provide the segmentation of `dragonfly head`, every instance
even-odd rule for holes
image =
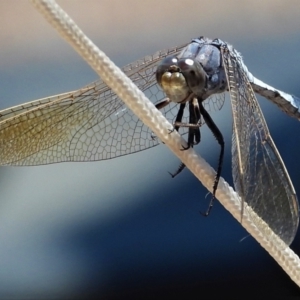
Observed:
[[[178,103],[183,103],[189,100],[189,95],[194,94],[200,97],[205,93],[207,84],[207,75],[199,62],[191,58],[179,58],[172,56],[170,56],[165,58],[157,68],[156,74],[156,78],[158,83],[162,88],[171,101]]]

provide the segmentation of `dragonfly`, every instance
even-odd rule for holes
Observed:
[[[299,220],[299,211],[298,202],[294,188],[282,159],[272,139],[255,95],[257,93],[271,101],[287,114],[300,120],[300,99],[276,89],[255,78],[247,69],[240,54],[229,44],[221,40],[199,37],[181,46],[159,51],[134,62],[122,68],[123,72],[137,85],[174,125],[174,129],[188,136],[188,147],[192,147],[201,141],[200,128],[206,124],[216,138],[221,148],[215,182],[213,188],[213,195],[215,194],[221,172],[224,149],[223,136],[208,113],[211,109],[220,110],[225,100],[224,94],[229,92],[232,107],[233,123],[232,146],[232,171],[235,188],[242,200],[288,245],[292,242],[297,231]],[[31,166],[65,162],[81,162],[107,160],[145,150],[161,143],[145,125],[127,108],[123,101],[100,79],[80,89],[30,102],[0,111],[0,165],[21,166]],[[185,165],[181,164],[174,176],[183,170]],[[259,222],[255,226],[264,230]],[[184,109],[188,103],[189,109]]]

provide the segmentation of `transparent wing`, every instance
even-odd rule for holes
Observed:
[[[297,230],[299,218],[299,212],[298,203],[294,189],[284,164],[271,137],[264,118],[246,73],[244,67],[241,57],[234,49],[228,49],[225,44],[222,48],[222,54],[229,85],[232,106],[233,118],[232,153],[232,160],[233,178],[236,190],[242,198],[260,217],[288,246],[293,240]],[[260,229],[263,234],[267,235],[267,231],[263,222],[255,221],[256,226]]]
[[[109,159],[144,150],[156,146],[159,142],[152,133],[125,105],[106,84],[99,80],[79,90],[38,100],[13,107],[0,112],[0,165],[37,165],[71,161],[92,161]],[[178,54],[186,45],[160,51],[151,56],[147,56],[123,68],[123,70],[148,97],[155,103],[160,102],[165,96],[156,82],[155,73],[157,66],[164,57]],[[178,111],[177,103],[172,103],[161,110],[172,123],[174,121]],[[223,106],[224,100],[220,95],[206,101],[208,106],[212,109],[217,110]],[[187,111],[182,119],[185,123],[188,119]],[[185,134],[187,129],[183,128],[180,133]]]
[[[0,165],[34,165],[47,164],[68,161],[92,161],[109,159],[143,150],[158,145],[158,141],[152,137],[151,132],[101,80],[76,91],[38,100],[0,111]],[[176,55],[184,46],[158,52],[152,56],[148,56],[123,68],[123,70],[154,103],[165,97],[156,83],[155,74],[157,64],[167,55]],[[174,105],[170,105],[163,111],[169,119],[173,119],[179,108]]]
[[[216,111],[221,110],[225,102],[225,93],[221,93],[219,94],[215,94],[206,99],[203,103],[204,108],[210,113]]]

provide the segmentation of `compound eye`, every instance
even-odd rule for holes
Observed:
[[[191,58],[184,58],[179,60],[178,61],[178,66],[186,79],[188,85],[193,92],[197,95],[201,96],[205,89],[207,81],[207,77],[206,73],[201,65],[198,61]]]
[[[161,62],[157,68],[156,73],[156,78],[157,82],[161,85],[161,81],[162,75],[166,72],[171,71],[169,70],[176,72],[174,71],[179,71],[178,64],[177,66],[178,61],[177,57],[173,56],[169,56],[165,58],[161,61]]]

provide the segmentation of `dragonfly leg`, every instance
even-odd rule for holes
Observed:
[[[222,134],[208,113],[203,106],[201,99],[197,100],[199,101],[200,112],[203,117],[204,120],[208,127],[211,131],[219,144],[221,147],[218,164],[217,171],[217,172],[213,186],[212,198],[211,198],[209,206],[207,210],[203,215],[208,216],[213,206],[215,195],[218,185],[221,173],[223,163],[224,151],[225,144],[224,141]]]
[[[181,122],[182,120],[183,115],[185,106],[185,103],[181,104],[180,105],[179,110],[176,117],[174,125],[174,129],[177,131],[179,131],[179,127],[181,126],[177,125],[177,124]]]
[[[188,143],[187,147],[183,147],[183,151],[188,149],[194,145],[200,143],[201,138],[199,121],[201,118],[200,110],[199,105],[197,98],[194,97],[189,103],[189,124],[186,125],[189,127],[188,136]]]
[[[179,131],[179,127],[178,123],[181,123],[184,111],[185,105],[185,103],[181,104],[180,103],[180,107],[176,117],[173,131],[170,131],[170,133],[174,131],[174,130]],[[185,167],[185,164],[181,163],[176,172],[174,173],[169,172],[169,173],[172,177],[173,178],[179,174]]]
[[[184,163],[181,163],[178,168],[176,172],[173,173],[169,172],[168,173],[170,174],[172,178],[176,177],[180,172],[181,174],[181,171],[183,171],[185,167],[186,167]]]
[[[185,105],[186,104],[181,104],[180,107],[177,117],[176,116],[175,126],[174,128],[178,131],[180,126],[185,126],[189,127],[188,140],[188,145],[187,147],[181,146],[184,148],[181,150],[186,150],[193,146],[194,145],[199,143],[201,139],[200,131],[198,123],[201,117],[199,106],[198,102],[196,98],[189,102],[189,107],[190,115],[189,124],[187,124],[181,123],[182,118]],[[181,163],[175,173],[169,173],[172,177],[173,178],[179,174],[185,168],[185,164]]]
[[[155,107],[159,110],[160,110],[169,104],[171,103],[169,102],[171,102],[169,98],[164,98],[162,101],[156,104],[155,103]],[[156,137],[152,132],[151,137],[151,139],[154,140],[156,139]],[[169,129],[170,133],[174,131],[174,129],[170,130]]]
[[[164,107],[166,106],[171,102],[169,98],[164,98],[162,101],[156,104],[155,103],[155,107],[159,110],[160,110]]]

